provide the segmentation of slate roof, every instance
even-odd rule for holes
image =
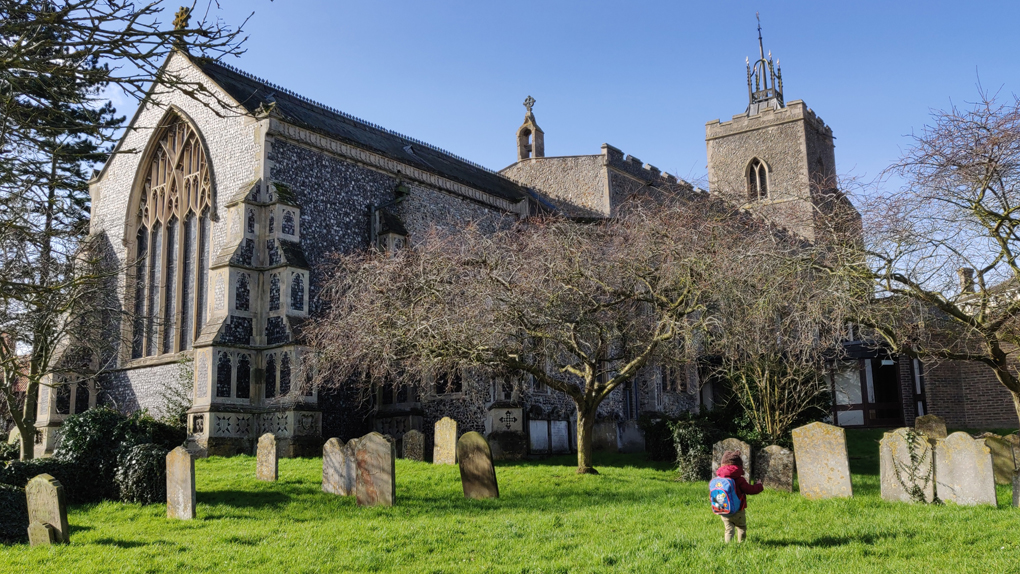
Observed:
[[[249,112],[253,113],[261,107],[266,110],[275,103],[275,112],[287,123],[321,133],[342,142],[373,151],[397,161],[460,183],[514,203],[532,196],[525,187],[486,168],[426,143],[394,132],[311,100],[228,65],[192,57],[197,66]]]

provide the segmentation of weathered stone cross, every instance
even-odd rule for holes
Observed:
[[[526,108],[528,113],[532,113],[532,108],[536,102],[534,98],[529,95],[526,99],[523,104]]]

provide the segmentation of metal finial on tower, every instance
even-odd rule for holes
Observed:
[[[532,114],[532,109],[536,101],[533,97],[529,95],[526,99],[523,104],[526,108],[528,114]]]
[[[757,28],[758,30],[758,34],[760,53],[760,59],[764,59],[763,41],[762,38],[760,18],[760,14],[756,11],[756,17],[758,24]]]
[[[759,46],[759,59],[752,65],[745,60],[748,66],[748,79],[749,105],[747,113],[753,115],[766,108],[777,109],[785,107],[782,91],[782,81],[778,66],[774,66],[771,50],[766,54],[763,44],[760,13],[756,12]]]

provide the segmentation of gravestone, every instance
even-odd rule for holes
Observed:
[[[424,435],[421,431],[415,430],[410,430],[403,435],[402,440],[402,454],[404,459],[416,461],[424,461]]]
[[[395,499],[395,446],[379,433],[372,432],[357,440],[354,451],[354,457],[356,461],[356,477],[355,494],[358,506],[393,506]]]
[[[275,436],[271,433],[266,433],[259,438],[257,445],[257,456],[256,479],[264,481],[276,481],[278,477],[278,467],[277,444]]]
[[[991,451],[994,477],[996,484],[1008,485],[1012,483],[1013,476],[1017,469],[1017,454],[1014,450],[1014,444],[1007,438],[991,433],[985,433],[978,438],[982,438]]]
[[[915,430],[920,433],[926,436],[933,445],[936,439],[943,439],[947,437],[947,429],[944,419],[936,415],[929,414],[915,418]]]
[[[1012,487],[1012,506],[1015,508],[1020,508],[1020,470],[1013,476]]]
[[[32,546],[66,543],[70,540],[66,509],[66,502],[63,486],[58,480],[48,474],[41,474],[31,479],[25,487],[29,520],[28,534]]]
[[[844,428],[817,422],[797,428],[792,431],[794,450],[800,493],[806,498],[813,500],[840,497],[852,497],[852,489]]]
[[[551,450],[553,454],[563,454],[571,452],[570,430],[570,421],[550,421]]]
[[[190,452],[183,447],[179,446],[166,455],[167,511],[167,517],[176,519],[189,520],[196,517],[196,503],[195,472],[194,458]]]
[[[337,438],[330,438],[323,447],[323,466],[322,491],[342,496],[354,496],[357,469],[354,454],[356,438],[343,445]]]
[[[619,449],[617,424],[612,421],[595,422],[592,434],[592,449],[599,451],[615,452]]]
[[[777,445],[771,445],[759,451],[756,456],[753,468],[756,483],[762,483],[768,489],[792,492],[793,486],[794,464],[794,455],[790,450]]]
[[[937,495],[944,502],[953,502],[960,505],[978,505],[985,504],[996,506],[996,494],[991,452],[983,439],[975,439],[963,432],[954,432],[945,439],[938,439],[935,449],[936,467],[935,471]]]
[[[925,502],[931,502],[935,496],[933,450],[925,434],[906,428],[901,428],[894,431],[885,433],[880,443],[880,461],[881,495],[883,500],[905,502],[918,501],[913,498],[911,491],[916,488],[923,497]],[[911,462],[913,453],[915,462]]]
[[[747,443],[735,438],[728,438],[713,445],[712,450],[711,470],[713,477],[721,464],[722,457],[726,451],[739,451],[743,466],[745,480],[750,480],[752,465],[752,449]]]
[[[444,417],[435,423],[434,432],[434,445],[433,464],[445,464],[452,465],[456,463],[457,422],[449,417]]]
[[[457,457],[458,457],[463,490],[466,498],[482,499],[487,498],[498,498],[499,494],[496,476],[493,464],[491,449],[483,436],[476,432],[468,432],[461,437],[457,444]]]
[[[629,420],[618,423],[619,452],[624,453],[631,453],[644,452],[646,448],[646,444],[644,434],[636,420]]]

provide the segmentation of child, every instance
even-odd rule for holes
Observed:
[[[738,512],[729,515],[719,514],[725,526],[724,541],[729,543],[733,536],[735,528],[738,542],[743,542],[746,534],[746,517],[745,513],[747,505],[746,495],[754,495],[762,492],[765,487],[761,484],[751,485],[743,477],[744,470],[739,451],[726,451],[721,460],[721,464],[717,471],[716,476],[733,479],[736,484],[736,491],[741,504]]]

